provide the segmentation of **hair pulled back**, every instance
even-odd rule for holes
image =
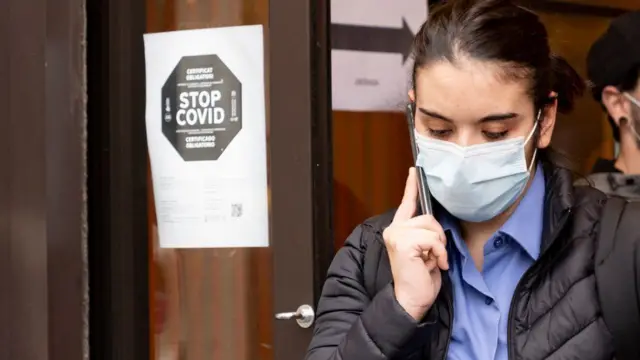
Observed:
[[[510,79],[525,79],[530,81],[530,92],[536,109],[541,109],[555,100],[549,96],[551,91],[557,92],[558,112],[570,112],[573,108],[575,96],[582,95],[585,89],[584,82],[575,70],[561,57],[553,54],[550,49],[546,28],[535,13],[508,0],[452,0],[435,8],[414,39],[413,50],[414,63],[413,72],[413,83],[415,88],[416,71],[434,62],[446,60],[452,63],[463,57],[483,61],[500,62],[504,73],[500,75]]]

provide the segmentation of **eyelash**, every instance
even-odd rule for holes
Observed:
[[[438,130],[428,129],[428,131],[431,137],[439,138],[443,138],[450,134],[453,131],[449,130]]]
[[[498,132],[489,132],[483,131],[483,135],[487,138],[491,140],[497,140],[503,138],[507,135],[508,131],[504,130],[506,131]]]
[[[498,140],[505,137],[508,133],[508,131],[496,132],[490,132],[484,131],[482,132],[485,137],[490,140]],[[430,136],[437,138],[444,138],[451,134],[452,130],[438,130],[428,129]]]

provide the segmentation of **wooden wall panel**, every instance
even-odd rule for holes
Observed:
[[[580,99],[576,111],[569,116],[563,117],[560,130],[554,140],[556,146],[562,148],[571,154],[574,160],[579,163],[583,173],[588,173],[597,157],[614,158],[614,142],[609,124],[606,118],[606,114],[599,104],[592,99],[591,94],[587,92],[584,98]],[[589,15],[577,13],[571,14],[556,14],[543,12],[539,14],[551,30],[550,35],[553,48],[568,59],[573,66],[586,78],[586,55],[590,46],[607,28],[611,18],[594,14]],[[607,3],[606,6],[615,6],[622,9],[640,9],[640,2],[625,0],[621,0],[615,3]],[[595,5],[597,1],[591,1],[590,4]]]
[[[595,160],[599,157],[612,157],[614,146],[610,128],[606,120],[606,116],[599,104],[592,99],[591,94],[587,91],[583,97],[578,100],[576,108],[570,115],[560,115],[553,140],[553,145],[569,154],[571,159],[583,173],[588,173]],[[610,20],[609,18],[590,15],[572,14],[557,14],[542,12],[538,13],[549,30],[550,40],[553,51],[565,57],[586,79],[586,58],[589,47],[606,29]]]
[[[397,206],[401,198],[408,170],[412,162],[407,123],[403,113],[375,113],[337,112],[333,111],[334,189],[334,239],[336,248],[340,247],[353,228],[368,217],[381,213]]]
[[[640,10],[640,2],[636,0],[560,0],[556,2],[563,2],[582,5],[599,6],[629,10]]]

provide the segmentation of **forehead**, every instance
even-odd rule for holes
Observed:
[[[452,63],[448,61],[438,61],[418,70],[416,76],[416,97],[417,106],[431,110],[455,120],[476,120],[489,114],[498,113],[522,113],[533,110],[533,104],[528,92],[528,80],[521,78],[507,77],[501,63],[496,63],[462,59]]]

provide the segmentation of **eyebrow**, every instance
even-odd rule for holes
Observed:
[[[482,117],[479,122],[484,122],[501,121],[510,119],[514,118],[519,115],[515,113],[504,113],[500,114],[492,114]],[[422,108],[417,108],[420,112],[428,116],[449,122],[453,122],[452,120],[436,112]]]

